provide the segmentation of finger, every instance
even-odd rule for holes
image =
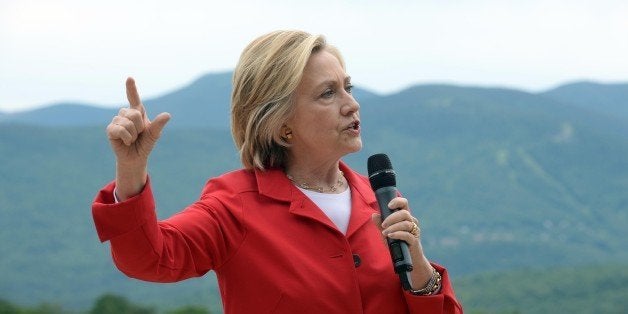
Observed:
[[[378,229],[380,231],[381,239],[384,242],[382,243],[386,243],[386,237],[382,232],[383,230],[381,226],[382,221],[381,218],[381,214],[377,213],[373,213],[375,214],[372,214],[371,219],[374,224]]]
[[[402,240],[406,242],[410,245],[414,245],[414,244],[419,242],[420,234],[419,232],[419,235],[415,237],[414,235],[409,232],[405,231],[398,231],[387,234],[386,236],[391,239],[395,239]]]
[[[141,100],[134,80],[132,77],[128,77],[126,81],[126,91],[127,97],[130,107],[130,108],[135,109],[139,111],[144,115],[145,114],[145,110],[141,102]]]
[[[121,117],[116,117],[114,120],[114,124],[118,125],[124,128],[131,136],[131,137],[130,141],[125,142],[128,146],[129,144],[134,142],[138,138],[139,134],[135,125],[134,122],[127,118]]]
[[[381,215],[382,214],[374,213],[371,217],[372,222],[374,223],[376,227],[381,231],[379,232],[383,231],[383,229],[381,225],[382,224]]]
[[[405,220],[400,222],[399,222],[392,225],[382,230],[382,234],[386,235],[391,233],[400,231],[409,232],[414,229],[414,222],[413,222]]]
[[[394,197],[388,204],[388,208],[393,209],[408,209],[408,201],[406,198],[400,197]]]
[[[406,210],[397,210],[389,215],[382,223],[382,228],[386,228],[390,227],[390,226],[403,221],[414,221],[415,218],[411,216],[410,212]]]
[[[139,110],[126,108],[121,108],[118,115],[127,119],[131,121],[134,130],[128,130],[134,132],[139,135],[144,129],[147,122],[143,120],[143,118],[142,114]]]
[[[133,137],[129,131],[122,125],[115,122],[113,122],[108,125],[107,129],[107,133],[108,137],[111,141],[120,140],[127,146],[131,145],[133,142]]]
[[[157,117],[156,116],[150,124],[149,128],[149,132],[151,136],[154,140],[157,140],[161,135],[163,129],[170,119],[171,117],[169,113],[165,112],[164,113],[160,113]]]

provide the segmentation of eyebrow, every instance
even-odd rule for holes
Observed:
[[[323,86],[328,86],[333,84],[337,82],[334,80],[326,80],[317,85],[316,88],[317,89]],[[351,82],[351,76],[346,76],[344,79],[344,83],[347,84],[345,83]]]

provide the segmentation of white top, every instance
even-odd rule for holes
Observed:
[[[336,194],[321,193],[304,189],[298,187],[301,191],[313,201],[330,219],[343,234],[346,234],[348,227],[351,211],[351,194],[349,186],[344,192]]]

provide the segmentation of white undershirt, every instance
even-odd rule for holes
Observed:
[[[343,234],[346,234],[348,227],[351,211],[351,193],[349,188],[342,192],[337,194],[333,194],[321,193],[304,189],[298,187],[301,191],[313,201],[330,219]]]

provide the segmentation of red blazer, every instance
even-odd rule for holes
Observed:
[[[393,268],[388,250],[377,228],[371,221],[372,214],[378,211],[376,200],[367,178],[356,173],[341,162],[341,168],[351,188],[352,208],[347,234],[341,233],[329,219],[315,204],[290,182],[281,170],[254,171],[244,170],[234,171],[208,181],[199,200],[168,219],[157,222],[154,202],[149,181],[141,194],[115,205],[113,197],[114,182],[107,185],[97,196],[91,209],[100,241],[110,241],[113,258],[117,267],[128,276],[148,281],[171,282],[202,275],[211,270],[216,271],[225,313],[314,313],[318,314],[349,313],[389,314],[408,313],[462,313],[462,308],[456,300],[446,269],[433,265],[442,274],[443,284],[440,294],[432,296],[415,296],[403,291]],[[354,255],[359,257],[360,263],[354,262]]]

